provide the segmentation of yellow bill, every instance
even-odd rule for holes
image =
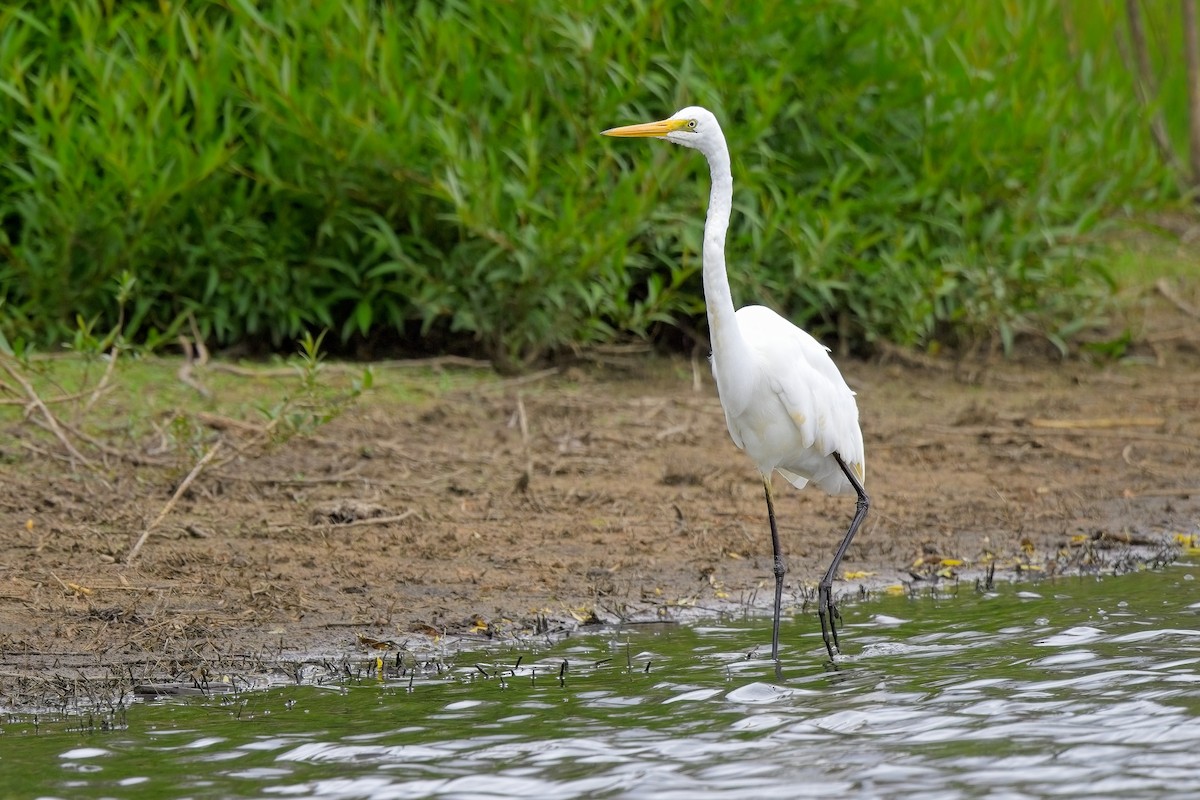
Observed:
[[[669,133],[684,128],[689,122],[684,119],[667,119],[659,121],[625,126],[613,128],[603,131],[602,135],[625,138],[663,138]]]

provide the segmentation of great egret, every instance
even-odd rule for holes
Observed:
[[[703,108],[693,106],[682,109],[666,120],[609,129],[602,134],[615,137],[658,138],[700,151],[710,164],[711,188],[703,242],[703,279],[711,343],[711,365],[731,439],[752,458],[762,477],[772,538],[775,583],[772,658],[777,661],[783,582],[787,569],[781,550],[773,504],[772,477],[775,470],[798,489],[811,482],[831,494],[857,494],[854,517],[818,587],[818,608],[823,640],[832,660],[839,645],[836,622],[840,617],[831,591],[835,572],[868,511],[870,500],[864,489],[865,471],[864,447],[854,395],[823,346],[810,335],[765,306],[751,305],[735,311],[725,265],[724,245],[732,206],[732,177],[727,144],[715,115]]]

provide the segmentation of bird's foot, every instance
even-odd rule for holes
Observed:
[[[836,623],[842,619],[832,595],[832,586],[823,583],[818,586],[818,613],[821,625],[823,640],[832,661],[840,650]]]

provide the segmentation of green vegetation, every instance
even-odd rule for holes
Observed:
[[[1033,0],[948,6],[935,0],[743,4],[490,2],[467,0],[397,4],[366,0],[301,5],[278,2],[115,3],[110,0],[18,0],[0,9],[0,330],[15,345],[58,346],[84,329],[121,327],[128,339],[155,346],[192,321],[211,343],[264,342],[278,348],[309,330],[330,329],[334,341],[483,352],[505,366],[528,363],[559,348],[700,325],[699,243],[705,197],[702,160],[667,146],[621,147],[596,135],[607,126],[664,117],[687,102],[708,105],[724,120],[734,156],[737,211],[728,243],[735,298],[768,302],[819,333],[848,340],[967,344],[1030,333],[1064,344],[1092,320],[1110,291],[1096,227],[1112,215],[1156,206],[1179,195],[1175,179],[1160,165],[1112,34],[1122,21],[1116,4]],[[135,279],[122,307],[113,288],[124,273]]]
[[[25,423],[22,437],[35,452],[57,440],[72,462],[94,467],[114,457],[139,466],[188,467],[216,441],[234,442],[229,458],[264,452],[294,437],[307,437],[345,411],[373,386],[374,370],[325,365],[319,337],[303,336],[297,353],[282,364],[252,368],[151,357],[128,347],[115,332],[102,339],[76,335],[70,356],[56,357],[18,355],[0,345],[0,422]],[[401,379],[391,381],[390,394],[405,393],[408,404],[421,400],[413,383]],[[424,383],[434,385],[427,374]]]

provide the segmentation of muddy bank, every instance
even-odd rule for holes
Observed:
[[[625,620],[682,620],[733,608],[766,609],[773,581],[761,485],[753,467],[730,441],[706,364],[625,354],[619,367],[577,366],[508,381],[450,380],[452,364],[414,391],[409,375],[382,367],[376,389],[331,423],[279,445],[247,447],[239,426],[213,414],[193,417],[204,438],[227,447],[170,506],[196,455],[167,468],[133,458],[155,444],[113,430],[95,468],[73,467],[59,443],[14,414],[5,419],[0,445],[0,707],[153,681],[267,669],[316,654],[359,659],[367,642],[389,643],[404,656]],[[900,353],[870,362],[839,360],[861,409],[872,512],[849,553],[836,592],[849,601],[864,591],[914,590],[981,574],[1036,579],[1070,573],[1123,571],[1167,557],[1179,538],[1200,535],[1200,328],[1178,301],[1136,320],[1140,344],[1121,362],[1050,361],[1042,357],[970,367]],[[776,480],[781,534],[790,567],[784,637],[820,648],[812,600],[815,584],[853,514],[853,500],[793,489]],[[125,556],[148,524],[153,529],[131,565]]]
[[[188,676],[204,665],[219,670],[250,660],[261,665],[314,653],[362,655],[361,636],[415,648],[457,637],[469,643],[601,622],[671,618],[741,605],[766,606],[772,581],[769,538],[758,476],[729,440],[711,379],[686,361],[643,359],[621,370],[572,368],[538,380],[446,389],[403,403],[362,402],[313,435],[202,473],[146,542],[133,565],[120,563],[139,533],[161,510],[187,469],[171,473],[114,460],[101,470],[81,470],[26,446],[17,424],[4,453],[0,524],[6,532],[0,562],[0,705],[49,677],[65,688],[84,675],[129,682]],[[842,368],[860,399],[873,512],[846,558],[838,594],[851,599],[864,587],[917,587],[994,564],[998,576],[1128,569],[1183,534],[1197,534],[1200,516],[1200,380],[1195,353],[1184,348],[1163,359],[1117,364],[995,364],[964,382],[947,363],[846,361]],[[853,501],[778,484],[778,513],[790,565],[788,602],[807,611],[815,583],[853,512]],[[785,625],[784,640],[817,630],[811,612]]]

